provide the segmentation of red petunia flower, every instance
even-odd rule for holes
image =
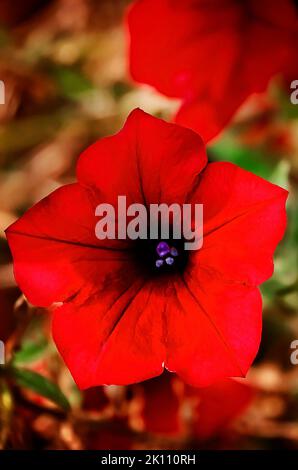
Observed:
[[[240,382],[232,379],[224,379],[206,388],[196,388],[185,385],[176,377],[171,374],[164,373],[160,377],[152,379],[141,384],[142,394],[142,403],[140,407],[140,416],[143,428],[148,432],[167,435],[190,434],[195,440],[204,441],[225,434],[227,430],[234,420],[243,414],[252,401],[255,395],[254,389],[243,381]]]
[[[138,385],[137,396],[140,395],[141,399],[136,414],[138,424],[144,430],[151,433],[170,435],[177,435],[183,433],[183,422],[181,418],[181,409],[183,398],[182,393],[176,388],[174,382],[176,378],[173,374],[165,373],[156,378],[151,379]]]
[[[130,34],[130,69],[133,79],[139,82],[149,84],[165,95],[182,99],[182,104],[175,121],[195,130],[207,141],[216,136],[229,122],[239,107],[250,94],[264,92],[270,80],[275,75],[284,74],[286,78],[293,73],[294,68],[297,74],[298,15],[292,0],[263,1],[255,0],[137,0],[129,12],[128,23]]]
[[[45,307],[57,302],[64,303],[53,312],[53,335],[57,346],[79,387],[85,388],[101,384],[126,384],[144,380],[161,374],[164,368],[175,371],[189,384],[204,386],[224,377],[245,375],[258,349],[261,331],[261,297],[257,286],[271,276],[273,269],[272,255],[285,230],[286,220],[285,207],[286,191],[229,163],[208,163],[202,139],[191,130],[155,118],[139,110],[134,110],[123,128],[117,135],[97,141],[80,156],[77,169],[78,182],[61,187],[30,209],[5,231],[13,255],[16,280],[32,304]],[[181,263],[175,264],[163,274],[151,268],[155,261],[151,249],[153,240],[117,240],[98,240],[95,235],[95,209],[99,203],[116,204],[118,195],[127,195],[127,203],[174,203],[204,204],[204,243],[200,250],[179,253]]]
[[[257,392],[248,384],[243,381],[238,381],[231,379],[224,379],[206,388],[197,389],[192,387],[187,387],[185,394],[194,399],[195,409],[195,418],[193,421],[193,435],[200,441],[207,440],[211,438],[224,435],[235,420],[243,414],[251,404]]]

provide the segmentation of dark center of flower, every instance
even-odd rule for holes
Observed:
[[[186,266],[188,259],[188,253],[184,248],[184,240],[169,239],[167,240],[136,240],[135,260],[140,268],[142,273],[148,276],[153,277],[165,274],[170,275],[179,272],[183,272]]]

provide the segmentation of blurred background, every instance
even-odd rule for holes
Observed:
[[[0,0],[0,79],[5,83],[5,103],[0,106],[0,338],[5,344],[7,365],[0,367],[0,449],[270,449],[275,448],[298,449],[298,363],[297,345],[292,342],[298,339],[298,105],[292,105],[276,79],[272,80],[267,95],[250,97],[230,125],[208,148],[209,159],[231,161],[289,190],[287,232],[276,253],[274,276],[262,286],[264,313],[263,339],[258,356],[246,380],[226,381],[204,390],[197,390],[183,384],[177,377],[166,373],[161,377],[133,386],[98,387],[82,393],[78,390],[55,348],[50,335],[50,312],[35,309],[26,302],[14,281],[11,257],[3,230],[33,204],[61,185],[74,181],[76,160],[82,150],[99,138],[118,131],[130,111],[137,106],[154,115],[169,119],[178,107],[178,101],[167,99],[148,87],[134,85],[128,76],[127,55],[127,34],[123,18],[130,0]]]

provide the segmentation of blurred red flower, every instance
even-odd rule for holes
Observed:
[[[237,381],[232,379],[226,379],[206,388],[198,389],[191,387],[187,387],[185,394],[195,399],[195,418],[193,422],[193,434],[199,440],[206,440],[216,436],[223,435],[233,422],[237,418],[243,414],[251,403],[256,393],[254,389],[246,383]]]
[[[183,432],[183,424],[181,418],[180,409],[183,398],[176,388],[174,382],[177,378],[172,374],[164,372],[163,374],[156,378],[151,379],[140,384],[141,398],[141,406],[139,407],[137,415],[138,421],[147,432],[159,434],[174,435],[179,434]]]
[[[14,269],[16,280],[31,303],[40,306],[63,302],[53,313],[53,335],[57,346],[79,387],[86,388],[101,384],[129,384],[159,375],[165,368],[178,373],[188,384],[206,386],[224,377],[245,375],[258,349],[261,331],[261,298],[257,286],[271,276],[273,269],[272,254],[285,229],[286,221],[285,207],[286,191],[230,163],[207,163],[204,146],[199,136],[190,130],[155,118],[138,109],[131,113],[123,129],[117,134],[99,141],[87,149],[80,157],[77,169],[78,182],[61,187],[30,209],[5,231],[14,259]],[[184,262],[170,272],[161,274],[151,269],[151,240],[110,240],[98,240],[95,235],[95,209],[100,202],[116,205],[118,195],[127,195],[127,205],[133,203],[204,204],[204,244],[200,250],[179,253]]]
[[[297,11],[292,0],[278,0],[273,2],[269,0],[209,0],[137,0],[129,12],[128,23],[130,34],[130,71],[134,80],[151,85],[166,96],[182,98],[182,104],[175,121],[195,130],[207,141],[213,138],[224,128],[247,97],[253,93],[264,92],[270,79],[277,74],[283,74],[287,78],[295,71],[297,75],[298,19]]]
[[[142,392],[142,404],[140,408],[140,415],[143,428],[148,432],[167,435],[172,435],[191,432],[192,437],[200,441],[209,439],[225,433],[227,429],[236,418],[242,414],[251,403],[255,394],[254,389],[245,383],[230,379],[225,379],[206,388],[196,388],[185,385],[176,377],[171,374],[164,373],[160,377],[149,380],[140,385]],[[185,407],[188,402],[188,411]]]

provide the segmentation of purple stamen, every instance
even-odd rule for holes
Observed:
[[[170,253],[170,249],[169,245],[165,242],[161,242],[157,244],[156,250],[157,254],[161,257],[163,257],[169,253]]]
[[[161,267],[163,265],[164,261],[161,259],[156,260],[156,264],[155,262],[157,268]]]

